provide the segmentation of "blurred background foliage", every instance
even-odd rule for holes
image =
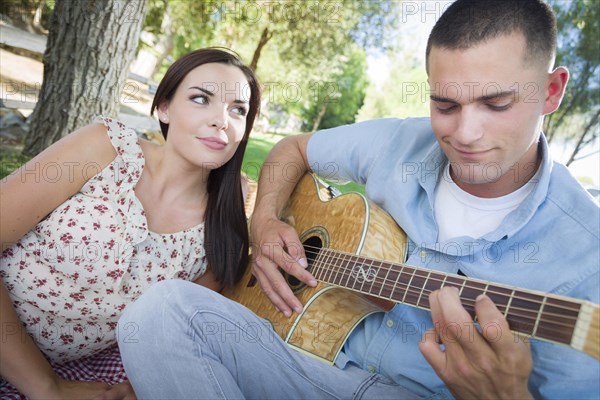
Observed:
[[[160,59],[175,59],[195,48],[218,45],[234,49],[257,73],[265,86],[265,103],[263,109],[269,124],[287,130],[311,130],[354,122],[358,112],[363,105],[368,84],[366,50],[377,49],[385,52],[393,50],[395,44],[388,39],[397,27],[400,9],[395,0],[367,1],[346,0],[325,2],[307,1],[237,1],[219,2],[204,0],[191,2],[185,1],[150,0],[150,9],[144,29],[156,36],[159,43],[171,42],[173,47],[160,47],[168,50]],[[162,62],[153,78],[158,81],[167,63]],[[165,29],[165,19],[170,19],[169,29]]]
[[[570,71],[570,79],[563,103],[557,112],[550,115],[545,119],[544,131],[550,141],[570,142],[572,149],[565,161],[566,165],[590,156],[598,154],[597,145],[599,134],[598,120],[600,115],[600,79],[599,74],[600,52],[600,3],[596,0],[582,0],[574,1],[552,0],[551,3],[557,14],[558,32],[558,47],[556,65],[566,65]],[[595,143],[595,149],[589,147]]]

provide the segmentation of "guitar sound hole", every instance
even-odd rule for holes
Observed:
[[[312,269],[313,263],[319,251],[323,246],[322,240],[317,236],[311,236],[304,241],[303,244],[308,263],[307,271],[308,269],[309,273]],[[285,276],[287,282],[294,294],[299,292],[307,286],[302,282],[293,276],[286,273]]]

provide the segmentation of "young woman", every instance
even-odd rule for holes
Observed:
[[[0,203],[2,255],[0,266],[1,322],[3,328],[0,375],[29,398],[79,398],[92,397],[109,389],[107,384],[64,380],[56,374],[48,360],[55,365],[95,354],[115,344],[115,325],[124,308],[155,282],[173,278],[189,280],[216,290],[235,283],[242,275],[247,264],[249,240],[241,188],[241,165],[249,134],[260,107],[260,88],[253,72],[228,51],[212,48],[195,51],[176,61],[169,69],[158,87],[150,114],[157,113],[165,143],[158,145],[139,139],[134,131],[109,118],[97,118],[94,123],[75,131],[51,146],[2,182]]]

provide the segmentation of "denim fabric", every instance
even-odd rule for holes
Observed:
[[[414,393],[377,374],[372,374],[350,364],[343,370],[299,353],[289,347],[274,333],[269,324],[244,307],[227,299],[215,292],[190,282],[178,280],[168,280],[157,284],[126,309],[118,324],[118,340],[126,372],[138,397],[144,399],[401,399],[410,399],[431,396],[431,392],[421,387],[421,393]]]

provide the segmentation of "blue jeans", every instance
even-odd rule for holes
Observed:
[[[276,335],[268,322],[256,316],[253,312],[215,292],[190,282],[178,280],[168,280],[155,285],[126,309],[118,324],[118,339],[125,369],[138,398],[183,399],[285,399],[289,398],[314,399],[419,399],[418,395],[380,375],[370,373],[350,364],[344,369],[329,365],[293,350]]]

